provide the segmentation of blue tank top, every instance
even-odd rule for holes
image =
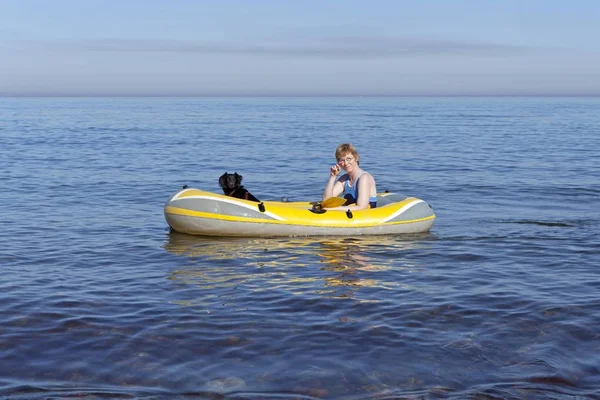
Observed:
[[[364,170],[356,180],[353,186],[350,186],[349,179],[345,180],[343,185],[344,191],[339,195],[347,200],[344,205],[348,205],[356,202],[358,197],[358,185],[360,177],[364,174]],[[377,202],[377,196],[370,196],[369,200],[369,204],[371,208],[376,208]]]

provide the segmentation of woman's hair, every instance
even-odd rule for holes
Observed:
[[[338,160],[343,156],[348,153],[350,153],[356,158],[357,164],[358,166],[360,157],[355,147],[350,143],[345,143],[339,145],[336,150],[335,153],[336,160]]]

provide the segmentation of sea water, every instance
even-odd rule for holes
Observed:
[[[600,98],[1,98],[0,111],[0,397],[10,399],[84,398],[335,399],[455,398],[498,399],[600,399]],[[261,199],[319,200],[338,144],[351,141],[360,152],[360,167],[374,175],[378,188],[423,198],[436,210],[437,222],[428,234],[371,237],[252,238],[244,239],[194,237],[170,232],[162,214],[165,200],[184,185],[219,193],[218,178],[224,171],[243,174],[245,187]]]

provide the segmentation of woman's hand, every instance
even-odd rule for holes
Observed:
[[[338,175],[341,171],[341,169],[339,165],[337,163],[330,168],[330,177],[334,177]]]
[[[339,180],[336,181],[336,177],[340,174],[342,168],[338,163],[330,167],[330,176],[324,190],[322,199],[325,201],[329,198],[334,197],[340,194],[343,190],[343,183],[339,182]]]

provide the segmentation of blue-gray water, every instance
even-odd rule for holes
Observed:
[[[0,399],[110,398],[175,399],[466,399],[600,399],[600,99],[594,98],[70,98],[0,98]],[[338,143],[347,141],[355,143],[361,155],[361,167],[374,175],[379,188],[421,197],[433,206],[438,218],[429,235],[339,238],[240,239],[201,238],[169,233],[162,208],[167,198],[184,184],[218,192],[217,179],[225,171],[243,174],[245,186],[260,199],[319,199]]]

